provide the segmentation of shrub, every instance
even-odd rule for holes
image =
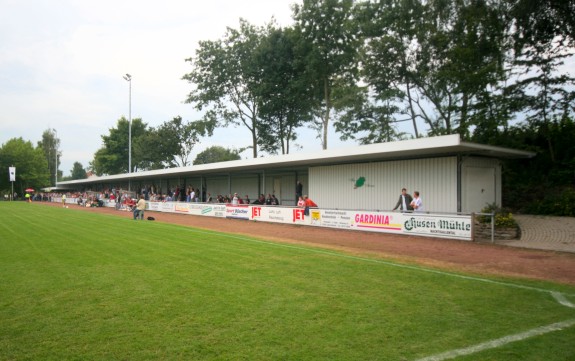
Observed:
[[[550,191],[546,192],[543,198],[533,202],[526,208],[526,212],[532,214],[563,216],[575,216],[575,190],[572,186],[559,191]]]
[[[481,210],[481,213],[495,213],[495,227],[501,227],[510,228],[518,226],[510,211],[506,209],[500,207],[496,203],[489,204]],[[478,218],[481,223],[491,223],[491,216],[482,216]]]

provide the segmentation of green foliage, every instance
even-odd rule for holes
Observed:
[[[203,151],[198,154],[193,162],[193,165],[197,165],[228,161],[235,160],[240,160],[241,158],[239,154],[243,149],[239,151],[237,150],[232,150],[219,146],[212,146]]]
[[[302,5],[293,5],[293,17],[296,23],[295,28],[301,36],[301,45],[304,50],[304,58],[314,105],[316,120],[311,127],[318,131],[318,136],[322,141],[322,149],[327,149],[327,135],[333,112],[348,106],[346,97],[338,97],[338,94],[345,94],[356,88],[359,73],[358,66],[358,56],[361,45],[361,38],[357,36],[358,22],[354,20],[353,0],[304,0]]]
[[[488,205],[480,211],[483,213],[493,213],[494,215],[495,226],[498,227],[509,228],[518,227],[517,223],[509,210],[500,207],[494,203]],[[491,223],[491,216],[480,216],[479,221],[483,223]]]
[[[529,126],[525,125],[512,127],[492,133],[490,137],[482,137],[477,140],[485,143],[533,151],[538,154],[532,159],[511,160],[503,162],[502,166],[503,190],[503,205],[517,212],[534,214],[573,215],[570,198],[574,183],[575,167],[575,123],[572,118],[560,118],[545,126],[539,126],[535,124]]]
[[[71,172],[70,180],[84,179],[87,178],[87,173],[86,171],[80,162],[74,162]]]
[[[538,214],[560,216],[564,216],[575,217],[575,187],[569,187],[564,189],[556,189],[549,193],[543,198],[539,200],[533,200],[530,204],[526,205],[525,212],[533,214]]]
[[[159,169],[182,166],[190,166],[189,157],[194,147],[199,141],[201,136],[212,135],[215,122],[208,120],[202,120],[194,122],[184,122],[180,116],[174,117],[171,121],[167,121],[158,127],[150,129],[146,134],[138,139],[134,146],[134,151],[144,163],[146,169]]]
[[[47,162],[51,185],[55,186],[56,176],[56,172],[57,166],[62,155],[59,149],[60,143],[60,139],[56,137],[56,129],[48,129],[43,132],[42,136],[42,140],[38,143],[38,147],[42,149]],[[58,179],[62,179],[59,176]]]
[[[109,129],[109,135],[102,135],[103,145],[94,155],[94,159],[91,163],[92,170],[98,175],[105,175],[128,173],[129,157],[129,129],[130,123],[125,117],[121,117],[117,122],[116,127]],[[136,171],[139,169],[145,168],[146,164],[143,158],[143,153],[134,151],[134,147],[138,142],[140,137],[144,136],[148,131],[147,124],[142,122],[140,118],[134,118],[131,124],[132,158],[132,171]]]
[[[193,84],[194,88],[187,97],[186,102],[195,105],[196,109],[201,110],[207,109],[204,120],[214,122],[221,126],[243,124],[250,132],[252,136],[253,157],[257,158],[258,146],[258,128],[259,116],[257,87],[261,80],[260,71],[254,50],[258,48],[263,38],[270,28],[257,27],[240,18],[240,29],[228,28],[222,40],[210,41],[200,41],[194,57],[185,60],[193,65],[193,70],[182,78]]]
[[[286,29],[273,29],[262,41],[259,47],[255,51],[255,59],[261,70],[261,80],[256,89],[258,100],[259,115],[261,120],[258,124],[258,143],[263,151],[274,153],[289,154],[291,143],[297,139],[295,130],[312,119],[313,97],[311,93],[299,42],[301,38],[299,33],[291,28]]]
[[[14,183],[14,191],[22,196],[26,188],[31,187],[38,190],[42,188],[50,185],[48,166],[42,147],[34,148],[30,141],[25,141],[21,138],[14,138],[7,141],[0,149],[0,170],[2,174],[0,177],[0,191],[9,193],[11,190],[11,183],[8,176],[8,170],[10,166],[16,167],[16,180]]]

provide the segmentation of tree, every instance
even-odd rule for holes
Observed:
[[[293,5],[293,16],[296,22],[296,30],[301,33],[302,41],[301,45],[305,54],[305,60],[310,81],[309,85],[314,95],[316,113],[319,119],[314,128],[318,130],[323,149],[327,149],[327,134],[333,111],[345,108],[348,104],[342,99],[337,97],[337,88],[355,87],[357,79],[357,50],[360,44],[356,29],[356,23],[352,16],[353,0],[304,0],[302,5]]]
[[[70,179],[73,180],[82,179],[86,179],[87,177],[87,173],[80,162],[74,162],[73,167],[71,171],[71,174]]]
[[[254,26],[240,18],[240,29],[228,28],[222,40],[212,41],[200,41],[195,57],[185,60],[193,65],[193,70],[182,78],[195,86],[188,96],[185,103],[193,103],[198,110],[208,109],[203,120],[225,126],[243,124],[251,133],[254,159],[258,154],[258,128],[259,116],[258,101],[255,89],[261,79],[260,72],[253,59],[254,55],[254,49],[257,49],[267,29]]]
[[[363,58],[365,63],[364,72],[365,80],[374,88],[377,100],[398,103],[398,113],[402,118],[408,116],[413,122],[415,134],[419,136],[416,120],[423,119],[431,134],[459,133],[467,138],[470,125],[475,124],[475,113],[486,106],[490,88],[497,87],[505,78],[504,65],[504,21],[498,9],[485,0],[442,2],[388,0],[373,4],[369,3],[362,8],[362,32],[367,39],[367,44]]]
[[[282,154],[288,154],[290,150],[290,142],[297,139],[295,129],[312,120],[312,113],[313,101],[305,71],[305,65],[298,53],[298,43],[301,37],[294,29],[287,28],[283,29],[272,29],[268,35],[264,38],[255,52],[254,60],[261,71],[261,80],[256,89],[258,101],[259,115],[261,120],[258,124],[258,143],[265,152],[276,153],[280,150]]]
[[[59,149],[60,143],[60,139],[56,135],[56,129],[48,129],[43,132],[42,136],[42,140],[38,143],[38,147],[42,149],[48,165],[48,170],[50,175],[50,179],[51,185],[56,186],[56,173],[61,155],[61,151]]]
[[[229,149],[219,146],[212,146],[198,154],[193,162],[193,165],[197,165],[213,163],[228,161],[237,160],[241,160],[240,153],[247,148],[236,150]]]
[[[368,144],[388,142],[405,138],[405,134],[398,132],[396,124],[400,121],[395,120],[393,115],[399,111],[397,105],[389,101],[384,104],[378,103],[369,97],[367,89],[363,91],[354,93],[358,97],[353,107],[346,110],[334,124],[336,129],[341,135],[342,140],[356,139],[361,144]]]
[[[182,166],[183,167],[190,165],[188,159],[194,147],[199,141],[200,136],[212,135],[214,126],[212,121],[207,121],[185,122],[179,116],[165,122],[157,128],[153,128],[143,136],[139,138],[135,146],[135,149],[140,158],[145,161],[148,169],[157,169]]]
[[[97,175],[126,173],[128,171],[129,157],[128,147],[129,145],[129,122],[124,116],[117,121],[116,129],[111,127],[109,135],[101,135],[104,145],[94,154],[94,159],[89,166]],[[132,133],[132,146],[138,142],[138,138],[146,134],[148,130],[146,122],[144,124],[140,118],[132,119]],[[146,169],[144,160],[141,153],[132,152],[132,171],[136,171],[139,169]]]
[[[511,4],[505,13],[508,24],[507,30],[511,49],[508,59],[513,74],[516,78],[504,88],[510,101],[518,105],[517,110],[523,112],[529,125],[540,133],[547,141],[548,150],[552,162],[556,162],[558,149],[554,144],[551,130],[575,114],[575,99],[575,78],[566,71],[559,70],[564,64],[565,59],[573,58],[575,54],[575,21],[573,15],[575,3],[567,1],[548,0],[539,2],[535,1],[520,0]]]
[[[21,195],[23,194],[25,189],[29,187],[37,189],[48,186],[50,182],[47,162],[44,156],[43,149],[39,147],[34,148],[30,141],[25,141],[21,138],[12,138],[0,147],[0,168],[6,176],[0,177],[0,189],[6,191],[10,190],[11,186],[8,175],[8,168],[12,166],[16,167],[16,172],[15,191]]]

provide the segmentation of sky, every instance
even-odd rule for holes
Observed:
[[[109,135],[109,129],[115,127],[118,119],[129,115],[129,83],[122,77],[128,73],[132,76],[131,118],[140,118],[151,127],[155,127],[180,115],[186,121],[199,120],[202,115],[192,105],[183,103],[193,86],[181,77],[192,70],[190,63],[184,60],[194,55],[199,41],[222,39],[227,27],[238,28],[240,18],[244,18],[254,25],[263,26],[274,17],[280,26],[291,26],[291,5],[297,0],[218,0],[204,1],[166,0],[161,2],[144,0],[106,0],[92,1],[70,0],[0,0],[0,146],[13,138],[21,137],[35,146],[46,129],[56,129],[62,154],[59,170],[68,176],[76,160],[87,168],[95,153],[102,145],[101,135]],[[218,129],[212,138],[203,138],[195,148],[190,159],[209,146],[220,145],[229,148],[238,148],[251,145],[250,133],[245,127]],[[299,130],[298,152],[321,151],[321,145],[314,130],[303,128]],[[339,141],[332,130],[327,138],[330,148],[344,147],[351,144]],[[245,159],[251,155],[249,150],[241,154]]]

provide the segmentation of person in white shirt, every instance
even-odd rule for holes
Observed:
[[[415,213],[416,212],[424,212],[423,205],[423,203],[420,197],[419,191],[414,191],[413,198],[413,199],[410,205],[413,207]]]

